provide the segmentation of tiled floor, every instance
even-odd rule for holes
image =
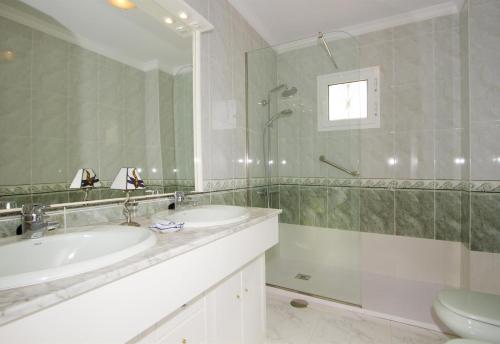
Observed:
[[[449,338],[443,334],[395,322],[341,309],[315,309],[311,308],[299,309],[291,307],[288,301],[268,296],[267,320],[268,324],[267,344],[392,344],[444,344]]]

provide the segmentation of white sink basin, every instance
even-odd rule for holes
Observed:
[[[246,220],[250,215],[247,208],[235,206],[213,205],[209,205],[192,208],[182,209],[178,211],[168,211],[160,212],[152,216],[153,223],[158,223],[168,221],[183,222],[185,227],[194,228],[209,227],[223,225],[228,225]]]
[[[36,284],[70,276],[98,269],[112,264],[141,252],[152,246],[156,243],[156,237],[151,231],[141,228],[129,228],[121,226],[102,226],[92,228],[88,231],[54,235],[36,239],[27,239],[0,246],[0,290]]]

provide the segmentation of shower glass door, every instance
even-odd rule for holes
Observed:
[[[366,89],[368,82],[359,67],[359,48],[356,40],[342,31],[324,35],[325,41],[316,37],[253,51],[247,53],[247,105],[248,169],[251,203],[255,207],[269,207],[283,209],[280,219],[280,243],[266,253],[267,284],[304,293],[358,305],[361,305],[360,280],[360,243],[359,220],[360,194],[357,185],[360,160],[360,125],[366,120],[368,103]]]

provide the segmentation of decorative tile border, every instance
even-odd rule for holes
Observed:
[[[224,179],[212,180],[208,180],[203,183],[203,191],[208,192],[226,190],[236,189],[247,188],[248,184],[248,180],[245,178],[239,178],[237,179]]]
[[[70,183],[54,183],[50,184],[24,185],[0,186],[0,196],[19,195],[25,195],[43,193],[68,192],[74,191],[76,190],[69,189]],[[171,180],[151,179],[145,179],[144,181],[146,185],[151,187],[164,186],[171,186],[194,187],[194,180],[190,179],[175,179]],[[109,188],[113,181],[101,181],[101,187],[94,189],[99,190]]]
[[[281,177],[273,177],[271,180],[271,185],[298,185],[344,187],[373,188],[377,188],[394,190],[399,189],[434,190],[449,190],[462,191],[483,192],[500,193],[500,181],[470,181],[470,182],[458,180],[409,180],[387,179],[362,179],[352,178],[348,179],[328,178]],[[251,178],[248,185],[252,187],[267,186],[266,178]]]
[[[470,191],[479,192],[486,192],[499,193],[500,191],[500,181],[471,181],[470,184]]]
[[[269,185],[301,185],[373,188],[392,189],[390,190],[403,189],[440,190],[456,190],[478,192],[500,193],[500,181],[473,181],[469,182],[457,180],[408,180],[386,179],[363,179],[349,178],[345,179],[329,178],[279,177],[272,177]],[[57,193],[75,191],[69,189],[69,183],[53,183],[55,184],[23,185],[4,186],[0,187],[0,196]],[[205,192],[246,188],[249,187],[262,187],[268,185],[266,178],[252,178],[248,181],[245,177],[236,179],[229,179],[209,180],[204,182],[204,188]],[[194,188],[194,180],[188,179],[153,180],[154,179],[145,180],[146,185],[152,187],[156,187],[160,186],[173,188],[177,187],[186,188]],[[101,181],[101,187],[95,190],[102,190],[110,187],[112,181]]]

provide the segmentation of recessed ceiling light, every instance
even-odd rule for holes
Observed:
[[[0,53],[0,58],[5,61],[9,62],[14,60],[15,58],[15,53],[11,50],[5,50]]]
[[[136,6],[132,1],[126,0],[108,0],[108,1],[111,5],[120,9],[128,10],[131,9],[135,8]]]
[[[180,12],[179,14],[179,18],[184,19],[184,20],[188,18],[188,16],[186,12]]]
[[[173,24],[173,19],[169,17],[167,17],[164,19],[165,23],[169,24]]]

